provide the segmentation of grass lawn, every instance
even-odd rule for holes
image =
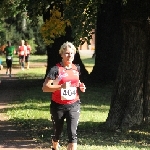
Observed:
[[[34,56],[36,55],[30,55],[30,65],[32,66],[36,66],[36,65],[39,67],[33,67],[28,70],[26,68],[25,71],[23,71],[20,69],[21,70],[17,73],[16,77],[17,76],[22,79],[26,79],[26,78],[30,79],[35,78],[44,78],[46,71],[46,67],[43,65],[38,65],[42,63],[46,65],[47,61],[47,56],[45,55],[40,56],[38,55]],[[13,69],[14,71],[16,67],[19,67],[19,63],[18,59],[19,60],[17,55],[14,55],[13,60]],[[3,56],[5,55],[1,56],[3,66],[6,67],[5,56]],[[13,71],[12,72],[13,74]]]
[[[128,133],[114,132],[107,131],[104,124],[107,118],[109,110],[112,87],[111,85],[106,85],[104,86],[88,86],[86,92],[87,93],[80,93],[81,103],[82,101],[81,108],[80,120],[78,128],[78,150],[146,150],[150,149],[150,130],[145,128],[140,129],[130,130]],[[51,139],[52,129],[52,125],[50,119],[49,109],[50,99],[50,93],[43,93],[41,89],[41,83],[39,86],[35,87],[30,86],[27,91],[25,91],[21,98],[16,99],[14,105],[13,103],[13,108],[8,108],[7,114],[8,114],[10,119],[19,127],[25,129],[30,129],[32,135],[38,140],[45,142],[49,142]],[[61,144],[61,150],[66,150],[67,140],[66,125],[64,129],[60,144]],[[90,58],[82,58],[85,66],[89,68],[89,73],[94,65],[94,59]],[[41,61],[45,60],[44,56],[37,58],[33,58],[33,61]]]
[[[30,55],[30,60],[31,64],[33,62],[39,63],[40,62],[46,62],[47,60],[47,56],[45,55]],[[18,64],[18,55],[14,55],[13,58],[13,64]],[[4,65],[6,65],[5,60],[5,55],[0,55],[0,57],[2,60]]]

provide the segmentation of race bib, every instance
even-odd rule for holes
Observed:
[[[77,90],[76,87],[71,87],[64,89],[62,87],[61,92],[61,100],[74,100],[76,98],[76,94]]]
[[[12,57],[10,56],[6,56],[8,57],[6,58],[10,60]]]

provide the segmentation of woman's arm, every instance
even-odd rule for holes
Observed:
[[[43,87],[42,88],[43,92],[53,92],[57,90],[61,90],[61,88],[65,88],[64,89],[71,87],[71,81],[63,83],[64,84],[58,85],[53,85],[53,80],[52,80],[47,77],[45,80],[44,84],[43,82]]]
[[[57,90],[60,90],[61,89],[61,85],[53,85],[53,80],[52,80],[48,78],[46,78],[43,84],[42,90],[44,91],[42,92],[53,92]]]

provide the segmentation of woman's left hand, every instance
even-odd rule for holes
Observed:
[[[80,90],[83,92],[85,92],[86,86],[85,88],[85,84],[80,82],[79,85]]]

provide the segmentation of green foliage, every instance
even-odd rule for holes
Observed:
[[[31,25],[31,21],[29,19],[27,22],[27,26],[26,30],[22,31],[23,30],[19,27],[21,26],[20,18],[16,17],[14,22],[10,24],[9,23],[9,18],[4,20],[0,25],[1,25],[0,32],[0,45],[6,44],[6,41],[11,41],[16,48],[20,45],[20,41],[23,39],[29,41],[30,44],[32,48],[32,51],[31,51],[34,55],[34,53],[38,53],[38,49],[40,49],[40,54],[45,54],[45,47],[43,43],[42,42],[42,38],[40,33],[39,32],[40,24],[36,24],[38,25],[35,27]]]
[[[77,46],[78,45],[82,42],[80,41],[81,37],[82,39],[86,37],[88,40],[88,41],[90,40],[93,33],[92,34],[92,29],[95,29],[96,19],[97,15],[98,7],[100,3],[101,2],[94,0],[96,1],[88,0],[83,0],[77,1],[71,0],[65,5],[64,16],[65,18],[70,20],[71,25],[72,29],[72,35],[74,38]],[[74,8],[74,11],[72,11],[72,8]]]
[[[42,36],[40,32],[40,29],[43,23],[43,19],[40,15],[38,18],[37,16],[38,22],[37,26],[34,26],[34,29],[35,33],[34,31],[35,43],[37,44],[36,49],[36,53],[35,54],[41,55],[45,55],[46,53],[46,45],[44,43]]]
[[[68,1],[64,0],[60,1],[58,0],[54,1],[50,0],[51,1],[46,0],[42,1],[41,0],[37,0],[36,3],[32,0],[28,1],[24,0],[19,0],[14,2],[9,1],[7,2],[3,1],[3,8],[0,9],[4,9],[8,16],[18,14],[24,11],[24,8],[26,8],[29,18],[34,21],[32,21],[32,24],[37,24],[38,22],[37,16],[41,16],[47,11],[43,11],[50,7],[52,2],[55,3],[56,6],[62,3],[64,8],[64,17],[67,21],[69,19],[71,23],[72,27],[72,35],[75,41],[75,45],[79,45],[80,41],[80,38],[88,37],[86,38],[90,39],[92,34],[91,32],[93,28],[95,28],[96,15],[98,3],[102,3],[97,0],[91,1],[93,0],[85,0],[87,1],[79,0],[76,1],[72,0]],[[13,5],[9,10],[10,5],[12,5],[13,3]],[[72,11],[72,8],[74,8],[74,11]],[[67,5],[66,3],[67,1]],[[38,6],[37,4],[38,2]]]
[[[92,35],[92,29],[96,29],[95,25],[97,20],[97,12],[101,10],[99,6],[107,3],[111,4],[113,1],[109,0],[58,0],[52,1],[54,0],[36,0],[36,4],[34,0],[25,1],[27,0],[17,0],[13,1],[9,0],[7,1],[3,0],[1,1],[0,10],[0,14],[1,18],[12,18],[15,16],[23,14],[23,12],[27,11],[28,19],[30,20],[30,24],[31,24],[35,26],[39,23],[38,17],[46,14],[47,20],[50,16],[49,12],[49,8],[53,5],[60,7],[60,3],[63,8],[63,16],[65,20],[69,20],[71,25],[72,31],[72,36],[74,39],[74,43],[77,47],[82,41],[80,40],[86,37],[88,39],[88,43]],[[134,0],[129,1],[127,0],[121,0],[117,1],[118,0],[113,2],[121,3],[125,6],[123,10],[124,10],[124,18],[133,19],[144,19],[146,20],[150,14],[150,10],[149,8],[150,4],[149,0],[140,1]],[[37,41],[40,43],[37,43],[38,47],[37,49],[44,49],[43,44],[42,45],[43,40],[38,39],[37,40],[35,36],[35,41]],[[24,18],[24,16],[21,17]],[[33,38],[32,36],[31,39]]]

